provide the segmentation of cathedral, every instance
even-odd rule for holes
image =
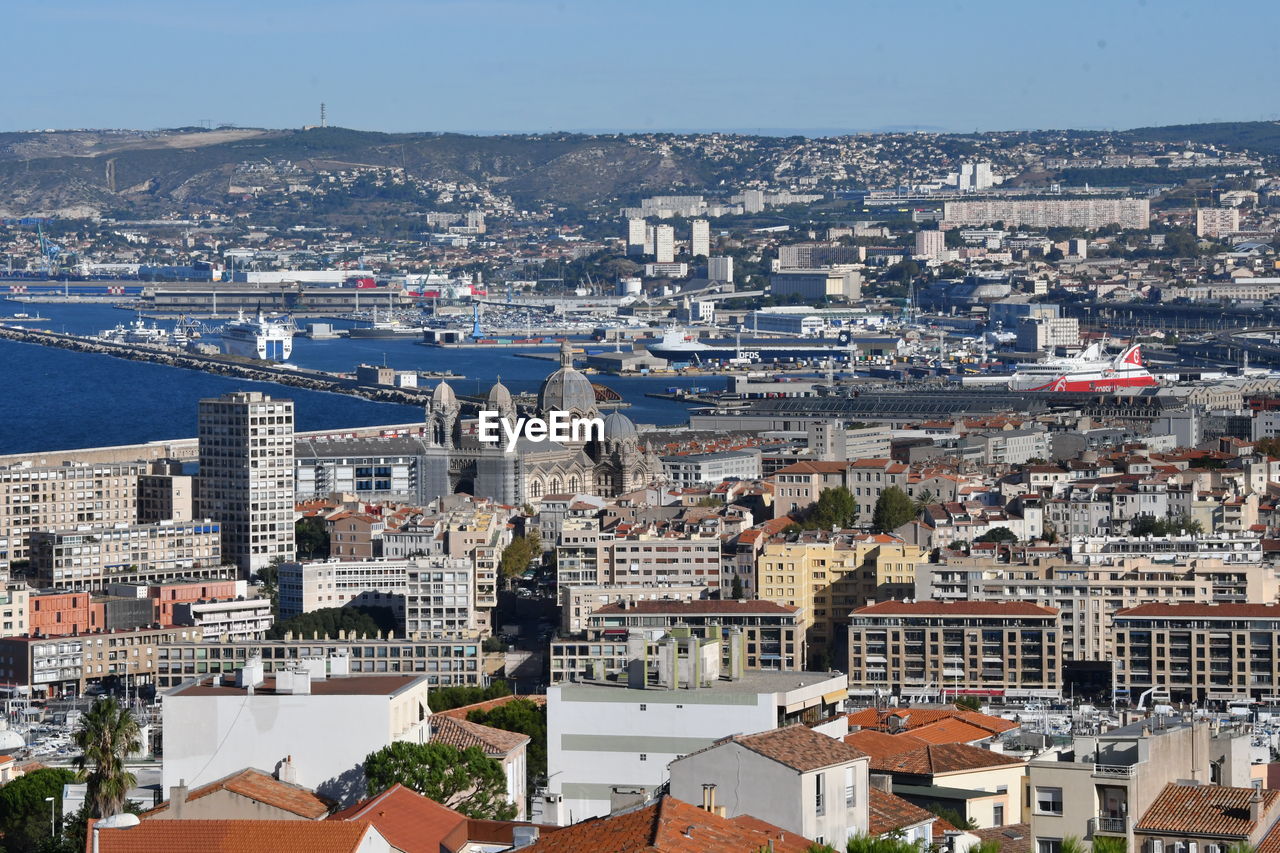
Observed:
[[[425,410],[425,439],[430,456],[448,465],[434,465],[434,487],[441,493],[459,491],[517,506],[551,494],[587,493],[610,498],[662,480],[663,466],[650,444],[642,444],[635,425],[625,414],[615,411],[603,418],[603,435],[578,442],[536,442],[520,437],[514,451],[507,453],[502,446],[481,442],[475,435],[475,420],[462,418],[462,405],[449,385],[443,380],[434,390]],[[573,367],[572,346],[565,340],[560,348],[560,367],[543,381],[537,396],[536,411],[528,413],[544,417],[553,412],[566,412],[576,417],[595,418],[600,416],[595,390],[587,377]],[[498,412],[500,417],[511,422],[521,415],[510,391],[499,381],[490,388],[482,408]]]

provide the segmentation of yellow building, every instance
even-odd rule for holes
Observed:
[[[829,664],[842,662],[847,652],[847,633],[850,615],[853,610],[870,602],[914,597],[916,566],[928,563],[927,550],[887,534],[827,533],[809,530],[794,541],[776,541],[765,544],[757,562],[756,587],[760,599],[801,608],[802,623],[812,655],[827,655]]]

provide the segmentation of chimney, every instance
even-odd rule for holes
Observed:
[[[1255,787],[1250,799],[1249,806],[1250,822],[1256,826],[1260,823],[1262,806],[1263,801],[1260,789]]]
[[[878,789],[887,793],[892,793],[892,774],[871,773],[868,777],[870,787]]]
[[[703,793],[702,806],[703,810],[711,813],[715,813],[715,792],[717,787],[715,783],[702,783],[702,789]]]
[[[297,771],[290,755],[280,762],[277,771],[276,776],[279,781],[291,784],[297,784]]]
[[[184,808],[188,795],[188,788],[185,783],[185,779],[180,779],[179,784],[170,787],[170,811],[172,819],[177,820],[183,819]]]

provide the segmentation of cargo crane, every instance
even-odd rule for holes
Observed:
[[[42,224],[37,221],[37,231],[42,261],[42,270],[46,276],[52,276],[62,249],[48,240],[43,232]]]

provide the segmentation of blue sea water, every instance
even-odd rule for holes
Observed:
[[[7,379],[7,393],[0,397],[0,454],[134,443],[195,435],[197,400],[236,390],[257,390],[295,400],[297,426],[300,431],[410,422],[422,417],[417,407],[375,402],[345,395],[315,392],[269,383],[257,383],[172,367],[0,340],[0,361]],[[408,339],[369,339],[317,341],[297,337],[291,361],[301,366],[334,371],[352,371],[359,362],[385,364],[401,370],[450,371],[465,378],[450,383],[461,393],[482,393],[499,377],[513,392],[536,391],[543,378],[557,367],[553,361],[524,358],[511,349],[449,349],[426,347]],[[684,379],[596,376],[591,378],[619,392],[632,406],[624,411],[639,424],[673,425],[687,423],[687,408],[678,403],[643,396],[675,385],[724,388],[723,378]],[[29,305],[3,301],[0,315],[23,311],[49,318],[36,327],[79,334],[91,333],[133,320],[128,312],[101,305]]]

